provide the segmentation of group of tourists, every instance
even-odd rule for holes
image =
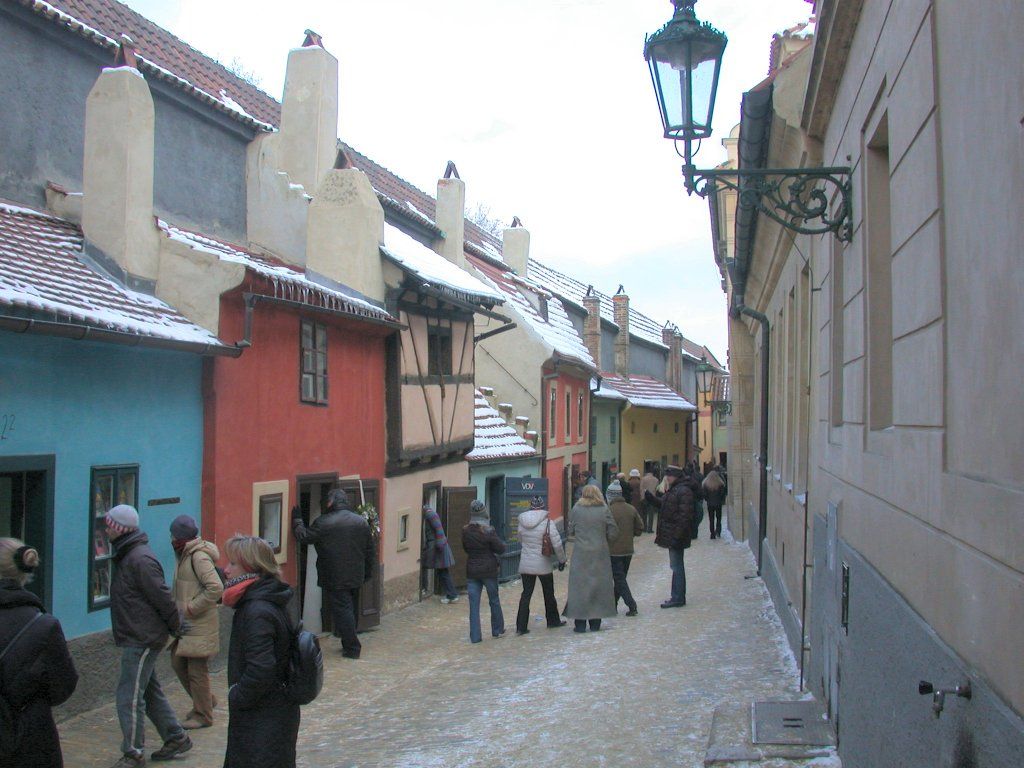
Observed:
[[[200,538],[195,520],[185,514],[175,519],[169,528],[177,564],[170,588],[134,507],[118,504],[105,515],[105,527],[113,546],[114,572],[109,596],[114,644],[120,649],[120,669],[115,694],[117,716],[122,734],[121,755],[112,768],[145,766],[145,718],[151,721],[163,743],[148,759],[165,762],[184,754],[194,746],[189,732],[212,725],[217,701],[211,690],[208,662],[220,649],[218,602],[234,608],[228,658],[228,732],[224,767],[279,768],[295,765],[295,747],[299,724],[299,705],[287,700],[280,683],[286,673],[296,624],[288,611],[294,590],[282,580],[271,544],[255,536],[234,536],[225,543],[228,565],[223,575],[216,565],[220,555],[217,546]],[[44,612],[41,600],[26,587],[40,563],[38,551],[16,539],[0,538],[0,727],[0,768],[61,768],[64,759],[51,709],[69,699],[79,679],[58,620]],[[180,719],[167,699],[154,667],[163,649],[169,648],[171,665],[191,701],[191,710]]]
[[[529,633],[530,602],[538,579],[542,586],[547,628],[564,627],[563,616],[574,621],[574,632],[600,631],[602,619],[617,615],[620,599],[630,617],[638,615],[638,606],[626,581],[634,550],[633,539],[652,527],[655,514],[659,520],[655,543],[668,550],[672,575],[670,597],[660,605],[663,609],[686,605],[685,551],[697,534],[702,513],[699,504],[707,500],[711,539],[721,536],[721,509],[726,493],[724,468],[713,467],[706,477],[700,474],[694,461],[683,467],[668,465],[661,480],[651,472],[642,478],[636,469],[611,481],[603,496],[592,474],[582,473],[566,530],[574,545],[569,573],[567,598],[564,610],[559,613],[554,592],[553,571],[565,569],[567,560],[564,544],[542,497],[533,498],[530,510],[519,513],[517,531],[521,548],[519,570],[522,588],[516,620],[516,635]],[[471,643],[481,643],[480,606],[483,590],[488,594],[492,637],[505,635],[504,618],[498,594],[499,558],[507,546],[493,529],[484,503],[478,500],[471,502],[471,520],[462,530],[462,544],[467,556],[466,572]],[[436,525],[440,550],[434,555],[446,563],[454,562],[438,521]],[[450,602],[454,588],[449,577],[445,582],[446,598],[441,602]]]
[[[300,709],[284,690],[298,624],[293,588],[282,580],[272,544],[255,536],[234,536],[225,542],[226,569],[218,569],[219,548],[200,537],[197,522],[186,514],[174,519],[169,532],[177,563],[170,587],[134,507],[122,504],[107,511],[104,527],[113,547],[114,566],[110,592],[111,627],[121,658],[115,701],[122,736],[121,755],[112,768],[146,765],[144,719],[150,719],[162,743],[148,758],[155,761],[172,760],[194,747],[190,733],[212,725],[218,704],[211,688],[208,662],[220,650],[219,603],[234,608],[227,665],[228,729],[225,768],[288,768],[295,765]],[[672,592],[661,608],[686,605],[685,551],[697,533],[699,500],[706,499],[712,539],[721,535],[721,508],[726,492],[725,471],[717,466],[703,478],[693,465],[667,467],[661,479],[634,471],[611,482],[604,495],[592,478],[582,482],[565,533],[574,543],[564,610],[557,610],[553,572],[567,568],[566,545],[541,496],[518,515],[521,591],[516,619],[516,635],[530,633],[530,605],[537,582],[541,584],[547,628],[560,628],[572,619],[575,633],[600,631],[603,619],[616,615],[620,599],[631,617],[639,612],[627,580],[635,538],[650,528],[654,513],[658,518],[656,544],[669,550]],[[15,538],[0,538],[0,768],[61,768],[63,760],[52,708],[68,700],[79,679],[58,620],[46,614],[39,598],[26,587],[40,563],[39,552]],[[359,658],[361,650],[357,629],[359,591],[377,567],[377,538],[364,517],[353,510],[345,490],[331,490],[325,512],[307,526],[297,507],[291,511],[296,541],[316,547],[318,580],[345,658]],[[506,633],[498,591],[499,557],[507,547],[493,528],[484,502],[474,500],[460,539],[465,552],[471,643],[482,642],[480,602],[487,591],[492,638]],[[459,600],[450,572],[455,559],[436,510],[423,506],[427,542],[423,563],[435,569],[447,604]],[[171,666],[192,703],[189,712],[180,719],[167,699],[154,668],[162,650],[169,649]]]

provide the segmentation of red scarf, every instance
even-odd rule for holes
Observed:
[[[223,593],[222,600],[223,604],[229,607],[234,608],[248,588],[259,578],[259,574],[253,574],[245,574],[229,581]]]

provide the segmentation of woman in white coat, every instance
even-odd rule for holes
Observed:
[[[563,544],[556,525],[551,522],[543,497],[534,497],[531,501],[531,510],[519,514],[518,533],[521,549],[519,572],[522,580],[522,592],[516,621],[517,635],[529,633],[530,603],[537,579],[540,580],[544,599],[547,627],[552,628],[564,626],[566,622],[560,618],[554,593],[553,570],[556,564],[560,571],[564,569],[566,558]],[[541,552],[545,533],[549,535],[552,545],[553,554],[546,556]]]

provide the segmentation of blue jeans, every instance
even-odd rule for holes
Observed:
[[[467,587],[469,607],[470,635],[471,642],[476,643],[482,641],[480,617],[480,606],[482,590],[486,587],[490,609],[491,634],[495,637],[499,636],[504,630],[504,620],[499,597],[497,578],[480,579],[468,578]]]
[[[452,577],[448,568],[437,568],[436,575],[442,589],[448,599],[453,599],[458,596],[458,592],[456,591]]]
[[[670,601],[676,603],[685,603],[686,597],[686,579],[684,557],[685,549],[681,548],[669,548],[669,554],[670,566],[672,571],[671,588],[671,594]]]
[[[142,754],[145,745],[144,724],[147,715],[154,725],[159,735],[164,742],[181,737],[185,733],[163,692],[154,670],[160,650],[138,647],[123,647],[121,651],[121,661],[120,676],[116,692],[116,708],[123,736],[122,753]]]

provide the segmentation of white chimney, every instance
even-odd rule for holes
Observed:
[[[453,162],[449,162],[444,178],[438,179],[435,221],[445,234],[439,245],[439,253],[447,259],[461,268],[466,269],[464,246],[465,214],[465,184],[459,177]]]
[[[362,171],[349,167],[327,170],[309,206],[306,251],[306,271],[348,286],[375,300],[383,301],[385,297],[383,270],[379,248],[383,238],[384,212],[367,176]],[[338,165],[347,165],[347,158],[341,153]]]
[[[530,235],[529,230],[522,226],[517,217],[513,219],[512,226],[503,230],[502,241],[502,258],[506,265],[522,278],[527,276],[530,242]]]
[[[339,83],[337,59],[324,49],[319,36],[307,29],[304,47],[291,50],[288,58],[282,106],[278,146],[280,169],[287,173],[291,182],[302,185],[309,194],[314,194],[325,173],[332,167],[337,149]]]
[[[154,107],[149,87],[140,72],[132,66],[103,69],[87,98],[86,105],[83,186],[82,228],[87,240],[132,277],[154,281],[158,278],[159,256],[159,238],[153,215],[154,141]]]

